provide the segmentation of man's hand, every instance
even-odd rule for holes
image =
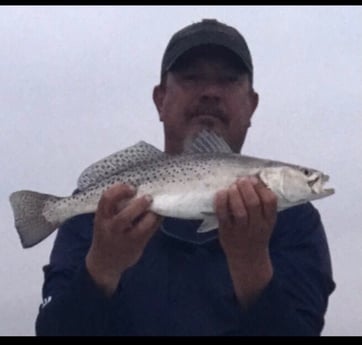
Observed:
[[[126,185],[116,184],[103,193],[98,205],[94,220],[94,230],[92,243],[89,251],[86,257],[86,267],[97,285],[104,291],[107,296],[111,296],[117,287],[122,274],[126,269],[136,264],[142,255],[144,249],[149,240],[160,225],[162,218],[148,210],[148,209],[153,200],[149,197],[145,196],[128,201],[135,195],[135,190]]]
[[[219,239],[226,256],[236,296],[241,304],[246,307],[253,303],[272,278],[273,273],[273,269],[269,254],[269,242],[276,221],[277,213],[277,200],[275,194],[263,185],[261,181],[254,177],[237,180],[229,189],[220,191],[217,194],[214,201],[215,209],[219,222]]]

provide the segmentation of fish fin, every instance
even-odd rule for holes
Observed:
[[[152,145],[142,141],[140,141],[136,144],[114,153],[92,164],[83,171],[80,175],[77,182],[77,186],[79,190],[83,191],[93,185],[109,177],[131,168],[137,165],[162,157],[164,153]]]
[[[211,211],[203,211],[205,212],[201,212],[201,214],[207,217],[214,216],[216,217],[216,213]]]
[[[15,222],[15,226],[20,237],[23,248],[28,248],[33,246],[40,242],[56,230],[59,225],[48,221],[43,214],[43,209],[48,201],[62,199],[51,195],[38,193],[36,192],[23,190],[25,191],[18,191],[11,194],[9,198],[11,206],[13,210]]]
[[[215,133],[215,132],[203,129],[202,131],[198,133],[195,137],[191,139],[186,141],[184,147],[184,153],[233,153],[230,147],[224,139],[220,136]]]
[[[197,233],[205,233],[217,228],[218,228],[218,222],[216,217],[215,214],[210,213],[210,215],[205,216],[203,221],[197,230]]]

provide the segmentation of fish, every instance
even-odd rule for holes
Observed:
[[[335,193],[334,188],[324,188],[329,176],[318,170],[284,162],[248,156],[233,152],[223,138],[213,132],[204,129],[193,138],[185,141],[184,150],[181,154],[171,155],[163,152],[145,141],[140,141],[133,145],[110,155],[92,164],[81,173],[78,179],[76,192],[69,196],[63,197],[26,190],[20,190],[12,193],[9,198],[14,217],[14,223],[23,248],[29,248],[41,242],[70,218],[82,214],[95,212],[102,194],[113,185],[117,183],[124,183],[136,188],[136,197],[148,194],[154,199],[149,209],[160,216],[187,219],[198,219],[203,221],[197,231],[201,233],[217,229],[218,223],[213,206],[213,200],[217,191],[228,187],[241,177],[256,176],[268,188],[274,192],[277,198],[277,208],[278,212],[294,206],[329,196]]]

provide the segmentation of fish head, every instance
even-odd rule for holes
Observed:
[[[278,196],[278,209],[283,209],[310,201],[323,198],[333,194],[335,189],[329,188],[325,188],[325,183],[329,180],[329,176],[319,171],[314,169],[296,166],[281,166],[279,167],[270,167],[262,169],[259,175],[259,177],[265,185],[273,191]]]

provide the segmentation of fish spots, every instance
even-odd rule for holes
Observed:
[[[91,183],[82,191],[87,193],[83,200],[93,200],[105,190],[116,183],[123,183],[137,187],[147,186],[148,191],[177,187],[179,185],[185,188],[192,182],[195,186],[199,185],[206,174],[210,173],[214,170],[217,163],[204,155],[198,156],[190,155],[167,156],[158,151],[149,153],[143,150],[143,145],[137,148],[129,148],[119,154],[110,157],[93,166],[93,171],[89,170],[88,173],[83,173],[83,182]]]
[[[131,169],[135,169],[139,166],[151,161],[157,157],[158,158],[164,155],[161,151],[149,144],[144,142],[139,142],[139,143],[110,155],[99,161],[91,165],[83,171],[78,179],[78,187],[82,192],[92,186],[97,185],[100,181],[105,180],[112,176],[116,176],[122,172],[127,171]]]

